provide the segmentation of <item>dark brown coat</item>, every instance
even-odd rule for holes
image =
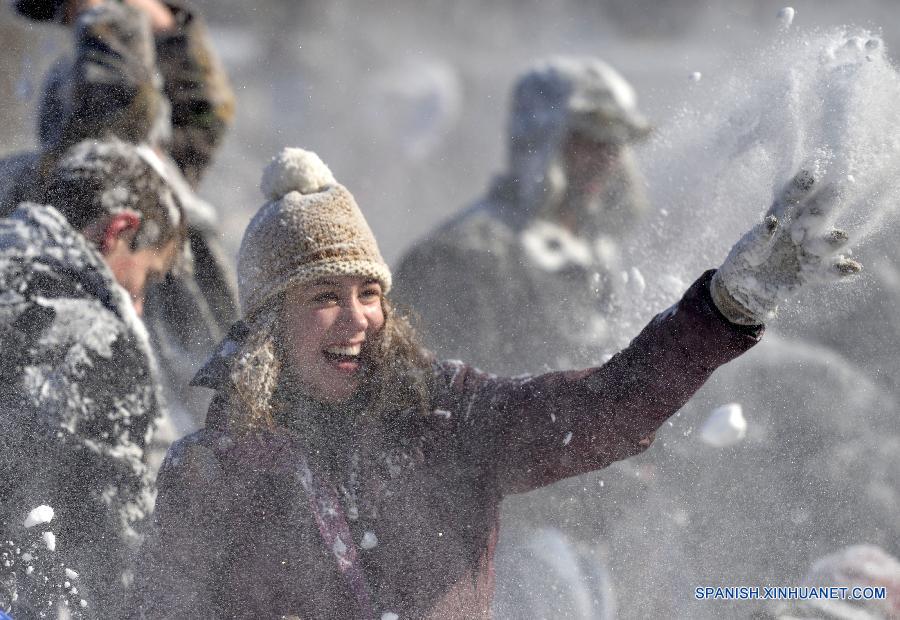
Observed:
[[[493,553],[497,537],[499,504],[505,495],[530,490],[638,454],[649,446],[658,427],[687,401],[715,369],[756,344],[762,329],[730,325],[714,308],[708,293],[709,272],[692,286],[679,303],[656,317],[627,348],[600,368],[503,379],[456,362],[436,363],[432,414],[402,416],[375,434],[364,432],[361,442],[348,437],[336,446],[320,446],[350,461],[357,445],[370,446],[359,461],[356,480],[334,480],[336,488],[357,488],[358,517],[349,523],[357,546],[366,532],[374,532],[379,543],[371,549],[358,548],[377,616],[390,611],[402,618],[489,618],[493,588]],[[148,618],[355,618],[355,603],[330,551],[322,542],[301,487],[280,473],[293,461],[304,439],[286,427],[239,440],[226,425],[229,404],[220,396],[211,409],[206,428],[174,444],[159,476],[155,536],[147,547],[142,613]],[[305,447],[315,462],[316,447]],[[344,495],[344,511],[353,512]]]

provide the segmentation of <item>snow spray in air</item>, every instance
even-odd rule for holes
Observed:
[[[637,329],[648,313],[668,305],[704,270],[719,265],[732,244],[762,217],[777,192],[802,166],[814,172],[819,183],[833,185],[842,197],[829,222],[849,232],[854,252],[868,245],[891,225],[900,187],[894,180],[900,159],[900,76],[887,58],[885,47],[877,33],[852,27],[803,32],[795,24],[789,29],[782,28],[764,49],[707,73],[691,92],[692,99],[662,128],[644,153],[643,165],[649,179],[649,194],[656,211],[630,245],[631,262],[654,280],[630,314]]]
[[[667,610],[659,616],[701,618],[749,616],[748,604],[735,608],[694,605],[667,594],[694,583],[722,580],[738,583],[770,583],[800,579],[812,559],[861,539],[893,549],[897,538],[896,389],[881,389],[900,373],[896,352],[900,338],[900,321],[894,319],[900,295],[900,269],[882,270],[878,261],[900,264],[895,240],[900,161],[900,79],[877,32],[849,27],[804,32],[800,13],[791,22],[783,15],[773,37],[759,51],[704,70],[703,80],[691,85],[690,98],[642,154],[655,213],[630,243],[631,263],[646,276],[647,286],[621,332],[635,333],[647,316],[671,304],[704,269],[719,266],[734,241],[760,220],[781,188],[801,167],[812,171],[822,186],[832,185],[840,196],[828,223],[849,232],[853,252],[867,270],[857,281],[842,285],[814,286],[787,305],[758,348],[720,369],[657,439],[658,447],[646,456],[661,465],[646,504],[664,506],[658,514],[629,514],[618,535],[638,548],[646,531],[666,532],[671,549],[618,555],[641,558],[631,566],[623,559],[614,567],[630,587],[618,596],[627,603]],[[691,432],[713,405],[739,401],[747,420],[724,408],[700,429],[700,442]]]

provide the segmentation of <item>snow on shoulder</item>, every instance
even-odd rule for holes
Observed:
[[[315,193],[336,184],[332,172],[316,153],[299,148],[285,148],[272,159],[263,172],[260,188],[266,198],[273,201],[279,200],[289,193],[295,191],[305,194]]]
[[[30,528],[39,525],[51,522],[54,517],[54,509],[48,505],[41,505],[30,511],[24,522],[24,528]]]
[[[42,539],[47,549],[52,552],[56,550],[56,539],[55,534],[51,531],[46,531],[42,533]]]

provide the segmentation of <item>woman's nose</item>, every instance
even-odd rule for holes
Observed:
[[[348,325],[354,332],[359,331],[365,331],[368,326],[368,319],[365,312],[365,308],[357,298],[351,299],[346,308],[346,320]]]

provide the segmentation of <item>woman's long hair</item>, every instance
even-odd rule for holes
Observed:
[[[384,326],[363,350],[364,370],[361,387],[366,397],[366,413],[378,417],[389,416],[393,413],[411,409],[424,414],[430,407],[433,378],[431,368],[433,359],[423,346],[418,333],[407,316],[393,308],[387,297],[382,297],[382,308],[385,319]]]

